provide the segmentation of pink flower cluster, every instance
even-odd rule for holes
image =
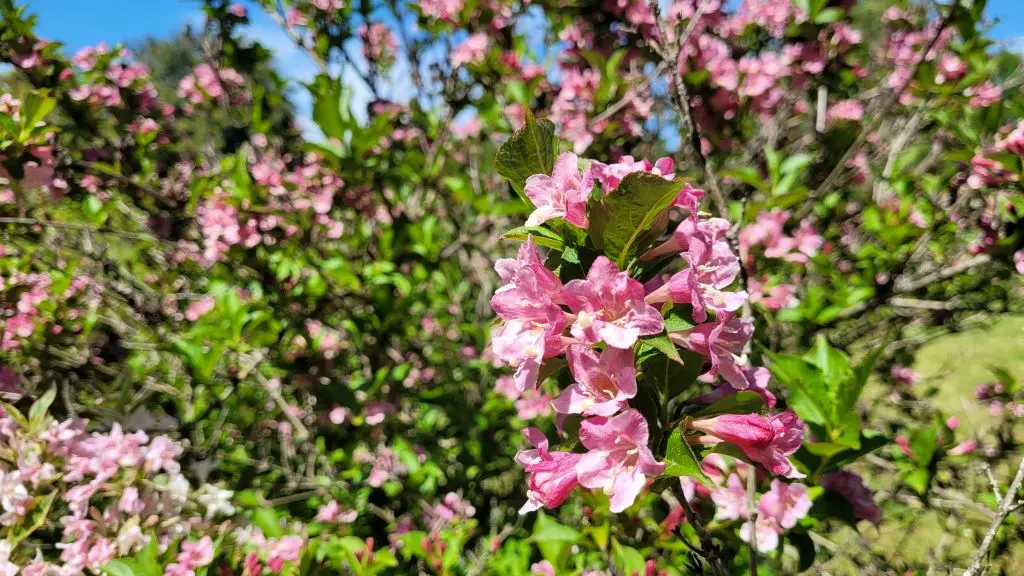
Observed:
[[[245,80],[238,72],[230,68],[215,70],[209,65],[204,63],[199,65],[179,82],[177,95],[193,105],[198,105],[208,101],[228,103],[239,103],[245,96]]]
[[[799,227],[790,234],[783,232],[790,215],[788,211],[776,209],[766,212],[761,212],[755,222],[746,226],[740,231],[738,239],[741,256],[746,263],[752,258],[751,250],[758,246],[763,246],[765,258],[782,259],[789,262],[804,264],[819,253],[824,243],[824,238],[815,231],[809,220],[801,221]]]
[[[491,350],[495,358],[515,370],[512,380],[499,380],[498,387],[508,395],[536,389],[544,361],[565,355],[573,382],[552,402],[561,422],[569,415],[580,415],[579,440],[586,453],[551,451],[547,437],[535,427],[522,431],[534,448],[517,453],[516,461],[529,473],[527,499],[521,512],[559,506],[577,486],[603,490],[610,498],[612,512],[620,512],[632,505],[651,477],[657,477],[664,468],[648,447],[649,435],[647,419],[628,402],[637,395],[636,362],[633,349],[642,337],[663,333],[666,322],[656,305],[690,305],[697,327],[668,334],[671,341],[703,356],[709,361],[708,380],[720,374],[727,382],[704,400],[710,401],[738,390],[755,390],[773,407],[775,399],[766,389],[769,371],[748,366],[741,350],[752,334],[752,325],[735,317],[747,294],[728,290],[739,274],[739,261],[726,240],[728,221],[698,216],[698,204],[704,192],[686,185],[674,203],[689,213],[667,242],[645,254],[644,259],[679,253],[686,268],[643,285],[605,256],[596,257],[585,277],[564,283],[547,267],[531,237],[521,246],[516,259],[499,260],[495,267],[504,284],[495,292],[490,304],[503,323],[492,333]],[[630,173],[644,171],[672,179],[673,164],[666,158],[654,164],[626,157],[611,166],[594,160],[581,175],[575,153],[562,153],[551,175],[532,175],[526,182],[525,193],[537,207],[528,222],[535,226],[557,217],[586,229],[586,201],[595,182],[609,193]],[[768,417],[757,415],[724,415],[689,423],[691,428],[704,434],[689,436],[694,442],[734,444],[774,474],[800,477],[788,457],[802,444],[803,424],[791,411]]]
[[[457,68],[466,65],[480,62],[485,58],[489,43],[489,38],[484,32],[477,32],[467,38],[453,49],[450,55],[450,60],[452,68]]]
[[[235,530],[235,540],[251,549],[245,557],[244,564],[247,574],[257,575],[262,573],[264,566],[272,573],[279,574],[285,567],[285,563],[294,563],[299,561],[306,543],[303,537],[298,535],[288,535],[277,538],[268,538],[257,528],[251,526]]]
[[[147,543],[152,533],[163,546],[188,533],[192,525],[202,519],[189,519],[183,514],[192,488],[180,473],[178,460],[183,448],[165,436],[149,437],[142,431],[126,434],[117,423],[106,433],[87,433],[85,420],[53,421],[39,434],[24,426],[20,416],[12,413],[0,415],[0,441],[16,459],[12,462],[0,464],[0,525],[11,526],[40,521],[27,515],[49,495],[56,494],[56,499],[43,523],[51,530],[62,530],[62,540],[52,552],[47,551],[31,560],[26,555],[20,568],[27,574],[56,573],[74,575],[95,572],[115,558],[132,555]],[[183,545],[179,564],[197,567],[212,561],[212,549],[208,540]]]
[[[380,23],[361,24],[359,31],[359,35],[363,45],[363,53],[367,60],[374,62],[381,66],[386,67],[393,63],[398,49],[398,42],[389,27]]]

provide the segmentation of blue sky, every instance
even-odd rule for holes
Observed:
[[[135,40],[151,35],[161,36],[177,30],[187,22],[201,20],[199,2],[187,0],[27,0],[29,10],[39,15],[39,32],[41,36],[63,42],[72,50],[105,40],[109,43]],[[1019,0],[989,0],[987,11],[990,17],[1002,20],[993,31],[994,36],[1002,40],[1024,42],[1024,11]],[[255,6],[250,6],[250,13],[257,28],[273,26],[273,22],[263,16]]]

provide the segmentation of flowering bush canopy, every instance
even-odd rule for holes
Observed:
[[[935,371],[913,364],[914,350],[935,337],[1020,313],[1024,292],[1024,100],[1021,59],[988,38],[981,1],[937,5],[845,0],[485,1],[203,0],[204,22],[171,39],[133,47],[99,44],[68,55],[59,43],[38,37],[30,6],[0,1],[0,209],[0,575],[198,575],[207,574],[668,575],[831,570],[838,565],[923,574],[939,565],[1010,570],[1017,496],[1024,473],[1012,475],[1024,407],[1018,373],[996,366],[975,397],[992,422],[962,423],[956,408],[936,401]],[[925,508],[956,526],[923,558],[882,548]],[[273,22],[317,70],[297,87],[280,74],[257,33],[261,22]],[[967,502],[996,509],[993,517],[966,516]]]

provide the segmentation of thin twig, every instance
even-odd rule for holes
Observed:
[[[107,234],[113,235],[135,240],[145,240],[161,241],[163,240],[149,233],[128,231],[120,230],[107,227],[96,227],[84,224],[69,222],[63,222],[24,217],[0,217],[0,224],[38,226],[62,230],[71,230]]]
[[[1000,502],[997,514],[976,553],[971,564],[963,574],[963,576],[976,576],[984,573],[982,566],[994,541],[998,530],[1008,515],[1017,508],[1016,496],[1024,483],[1024,457],[1022,457],[1015,476]]]
[[[658,0],[649,0],[649,6],[659,27],[660,37],[664,43],[655,49],[662,60],[670,70],[675,87],[675,98],[677,110],[689,136],[689,145],[695,161],[698,166],[703,172],[706,180],[705,185],[710,189],[712,198],[719,215],[723,217],[727,217],[727,207],[715,174],[702,150],[702,138],[690,105],[690,100],[687,88],[678,68],[678,59],[682,47],[675,41],[670,48],[667,42],[669,36],[667,27],[663,24]]]
[[[758,572],[756,532],[757,510],[755,505],[756,481],[756,473],[753,468],[749,468],[747,478],[747,506],[749,531],[748,536],[749,558],[749,572],[750,576],[757,576]]]

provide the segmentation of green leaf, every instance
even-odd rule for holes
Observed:
[[[122,560],[113,560],[105,565],[102,569],[103,573],[110,576],[136,576],[135,572],[127,562]]]
[[[284,534],[281,526],[277,512],[272,508],[265,508],[256,509],[253,514],[252,521],[266,536],[273,538],[277,538]]]
[[[840,20],[844,15],[844,11],[839,8],[826,8],[817,14],[814,19],[814,23],[822,25],[828,24]]]
[[[515,191],[522,195],[527,177],[537,174],[551,174],[558,151],[558,146],[554,124],[547,120],[536,121],[531,111],[527,110],[525,124],[510,137],[500,148],[495,158],[495,170],[510,183]]]
[[[697,412],[696,416],[703,418],[721,414],[749,414],[754,412],[758,412],[764,408],[764,402],[760,395],[755,392],[749,391],[742,391],[730,394]]]
[[[776,355],[766,351],[765,355],[770,359],[771,363],[769,367],[776,378],[786,386],[789,393],[787,400],[788,405],[799,415],[802,420],[824,426],[828,424],[832,413],[830,395],[825,383],[822,379],[821,373],[806,361],[798,357],[786,355]]]
[[[29,412],[28,417],[31,424],[35,424],[41,421],[46,412],[52,404],[56,396],[56,387],[52,387],[31,405]]]
[[[631,576],[635,574],[639,575],[646,573],[645,565],[646,559],[643,554],[631,547],[622,545],[616,540],[613,539],[613,551],[616,565],[623,574]]]
[[[649,237],[657,236],[649,233],[663,224],[667,227],[666,211],[687,182],[683,179],[668,180],[657,175],[645,172],[635,172],[624,177],[617,188],[594,204],[591,210],[591,231],[596,246],[600,247],[608,257],[616,261],[620,269],[624,268],[629,258],[639,245],[638,241],[646,232]]]
[[[849,369],[849,358],[841,351],[830,346],[826,337],[819,333],[816,338],[814,348],[803,357],[806,360],[818,368],[824,376],[825,382],[832,388],[839,384]]]
[[[852,371],[835,392],[835,402],[833,406],[834,412],[833,418],[835,422],[839,422],[853,411],[867,381],[883,349],[880,345],[874,350],[861,362]]]
[[[551,248],[560,251],[564,249],[564,241],[561,236],[555,232],[543,227],[535,227],[522,226],[512,229],[502,234],[501,239],[506,240],[526,241],[528,237],[532,236],[535,244]]]
[[[675,362],[682,364],[683,360],[680,356],[675,344],[665,333],[657,335],[641,338],[640,342],[644,345],[659,351]]]
[[[325,136],[344,142],[347,135],[356,124],[350,110],[351,92],[346,86],[322,74],[316,77],[313,82],[305,85],[313,98],[312,117]]]
[[[687,442],[683,439],[683,435],[680,429],[676,428],[672,433],[668,441],[665,458],[666,467],[661,476],[685,476],[695,478],[706,484],[709,480],[702,470],[698,458]]]
[[[670,309],[668,313],[664,314],[665,332],[677,332],[691,329],[696,325],[692,320],[692,307],[688,305],[675,305]]]
[[[581,533],[571,527],[563,525],[546,515],[543,511],[539,511],[534,526],[533,533],[530,539],[536,544],[541,551],[543,557],[557,567],[561,566],[569,555],[572,545],[580,541],[582,537]]]

